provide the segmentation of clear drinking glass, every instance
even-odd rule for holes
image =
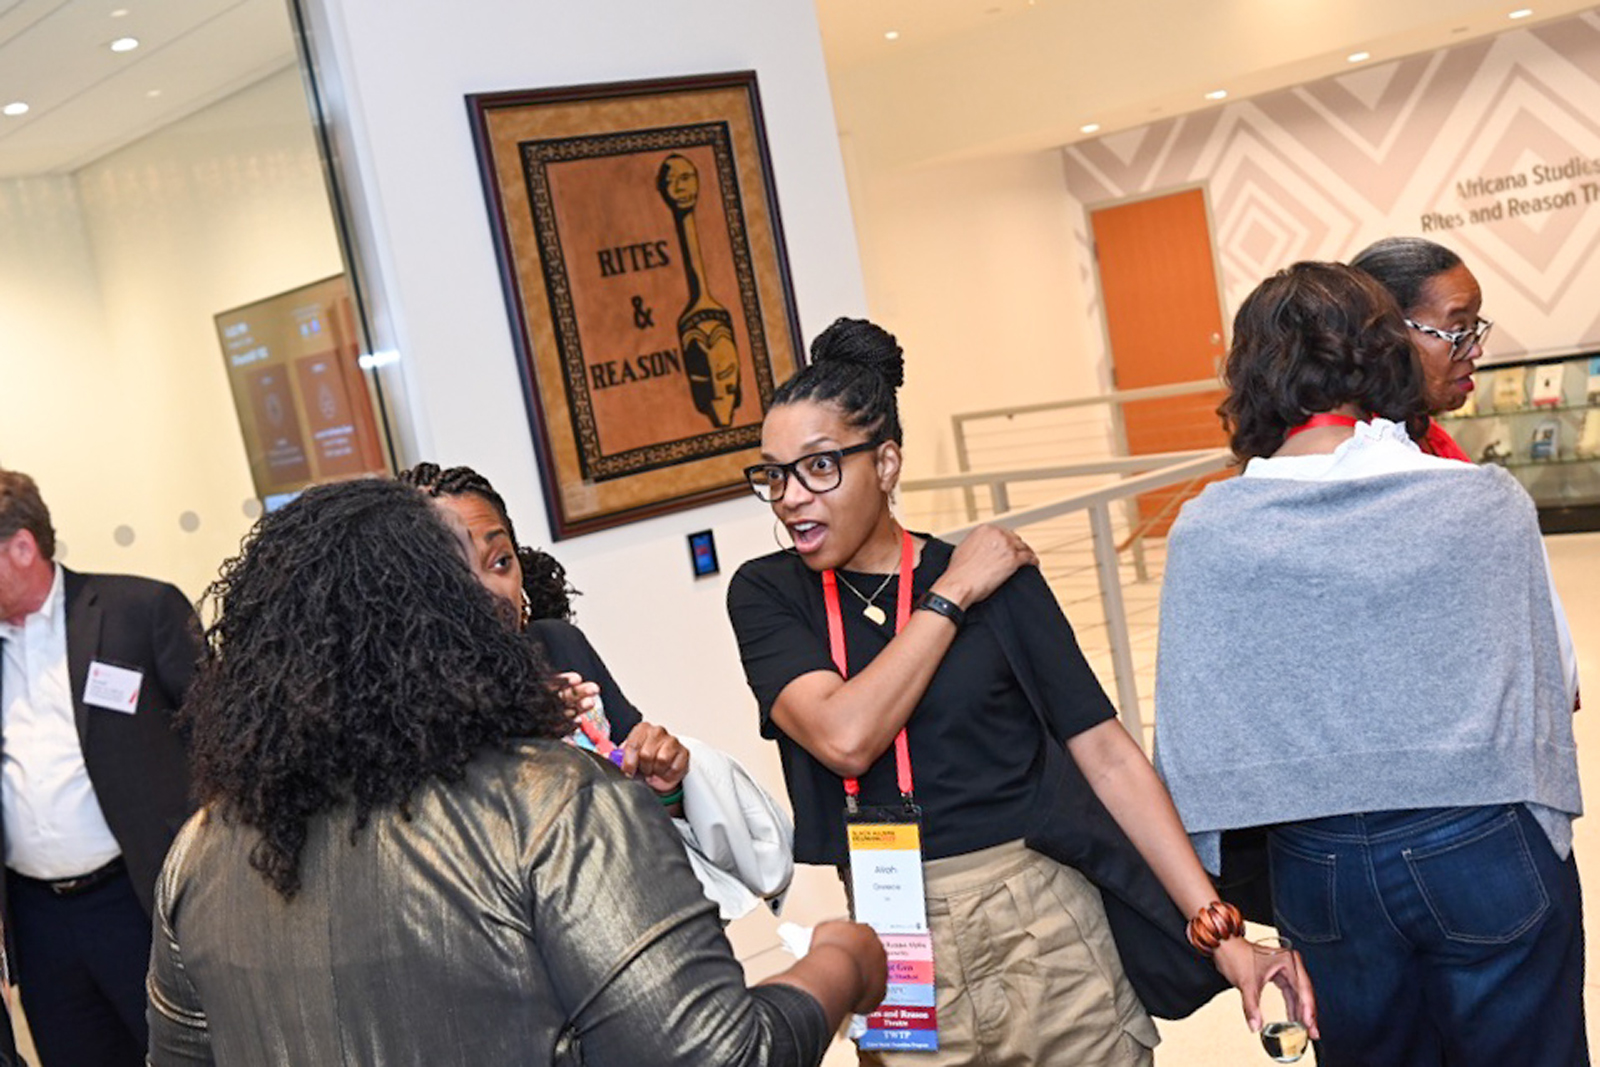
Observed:
[[[1266,938],[1250,942],[1253,952],[1256,981],[1261,989],[1260,1007],[1264,1024],[1259,1036],[1267,1053],[1277,1063],[1294,1063],[1301,1059],[1309,1045],[1309,1035],[1306,1027],[1299,1017],[1297,990],[1301,964],[1289,940],[1282,938]]]

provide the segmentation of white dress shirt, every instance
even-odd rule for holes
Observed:
[[[69,676],[63,570],[57,564],[51,590],[43,605],[18,624],[0,623],[4,673],[0,675],[0,727],[3,731],[4,756],[0,772],[0,803],[3,807],[7,866],[25,876],[49,880],[71,878],[98,869],[121,853],[105,819],[85,764],[75,720]]]

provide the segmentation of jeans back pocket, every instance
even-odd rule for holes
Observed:
[[[1306,944],[1331,943],[1341,938],[1337,909],[1337,857],[1330,853],[1318,852],[1286,842],[1282,832],[1274,831],[1269,836],[1268,847],[1275,925],[1295,943]]]
[[[1448,939],[1471,944],[1506,944],[1518,938],[1540,920],[1549,908],[1549,896],[1536,868],[1515,808],[1503,815],[1452,840],[1425,847],[1404,849],[1402,854],[1434,919]]]

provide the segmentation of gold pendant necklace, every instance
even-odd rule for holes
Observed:
[[[895,571],[886,576],[883,581],[874,592],[871,597],[867,597],[858,590],[836,570],[835,575],[839,582],[865,604],[862,615],[876,625],[881,626],[887,622],[887,614],[883,609],[875,604],[877,597],[882,594],[887,585],[895,578],[899,567]]]

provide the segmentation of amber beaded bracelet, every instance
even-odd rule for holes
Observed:
[[[1221,901],[1213,901],[1204,907],[1188,922],[1187,933],[1189,942],[1202,955],[1209,959],[1224,940],[1244,935],[1244,920],[1238,908],[1231,904]]]

